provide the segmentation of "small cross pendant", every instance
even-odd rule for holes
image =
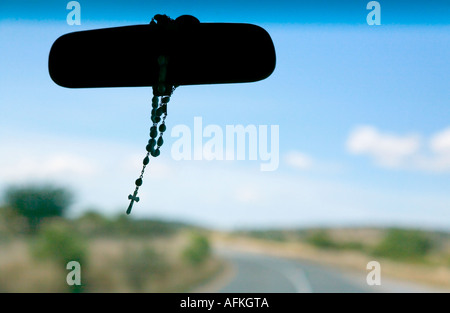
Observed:
[[[126,213],[127,213],[128,216],[131,212],[134,202],[139,202],[139,197],[137,197],[137,194],[138,190],[135,190],[132,196],[131,193],[128,197],[129,200],[131,200],[128,208]]]

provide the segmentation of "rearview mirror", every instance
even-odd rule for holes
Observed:
[[[49,55],[49,73],[54,82],[61,86],[72,88],[154,86],[160,77],[158,59],[162,55],[167,59],[165,83],[172,86],[187,85],[253,82],[267,78],[275,68],[275,50],[270,35],[261,27],[250,24],[228,23],[201,23],[192,16],[183,16],[165,26],[153,22],[147,25],[138,25],[76,32],[63,35],[54,42]]]

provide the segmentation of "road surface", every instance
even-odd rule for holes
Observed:
[[[217,292],[244,293],[308,293],[312,292],[321,293],[327,292],[352,293],[395,292],[427,292],[442,291],[418,285],[385,279],[382,277],[381,286],[370,286],[365,282],[368,271],[352,272],[316,264],[306,261],[300,261],[258,254],[225,250],[217,253],[230,263],[233,269],[225,283],[219,288]]]

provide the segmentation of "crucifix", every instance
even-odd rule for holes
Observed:
[[[127,214],[130,214],[133,206],[134,202],[139,202],[139,197],[137,197],[138,190],[136,188],[132,196],[131,193],[128,197],[129,200],[131,200],[127,210]]]
[[[138,192],[143,182],[144,171],[151,157],[158,157],[164,141],[162,136],[166,130],[167,107],[173,92],[178,86],[193,85],[255,82],[267,78],[274,71],[276,62],[275,49],[270,35],[262,28],[256,25],[239,23],[201,23],[195,16],[183,15],[174,20],[165,15],[158,14],[147,24],[75,32],[63,35],[54,42],[49,55],[49,73],[54,82],[61,86],[71,88],[128,87],[152,87],[153,92],[151,117],[150,138],[146,146],[146,154],[142,162],[141,174],[135,182],[135,191],[128,196],[130,203],[126,212],[130,214],[134,203],[139,201]]]

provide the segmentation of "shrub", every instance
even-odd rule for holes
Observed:
[[[316,247],[326,249],[335,248],[337,247],[336,243],[332,240],[328,233],[322,230],[320,230],[314,232],[306,238],[306,241],[310,244]]]
[[[87,249],[80,237],[69,224],[62,221],[53,221],[47,224],[44,224],[36,239],[34,249],[34,255],[42,259],[50,259],[65,267],[68,262],[72,261],[76,261],[82,264],[86,263]]]
[[[191,236],[190,242],[186,249],[183,252],[183,257],[186,261],[192,265],[198,265],[202,263],[209,257],[211,253],[211,249],[209,241],[207,237],[203,235],[196,233]]]
[[[339,249],[347,250],[364,251],[366,250],[366,246],[363,244],[359,242],[342,242],[344,243],[339,243],[338,246]]]
[[[424,233],[419,231],[411,230],[392,229],[387,232],[385,238],[374,248],[373,255],[387,257],[392,259],[415,260],[425,257],[432,248],[432,240]]]

